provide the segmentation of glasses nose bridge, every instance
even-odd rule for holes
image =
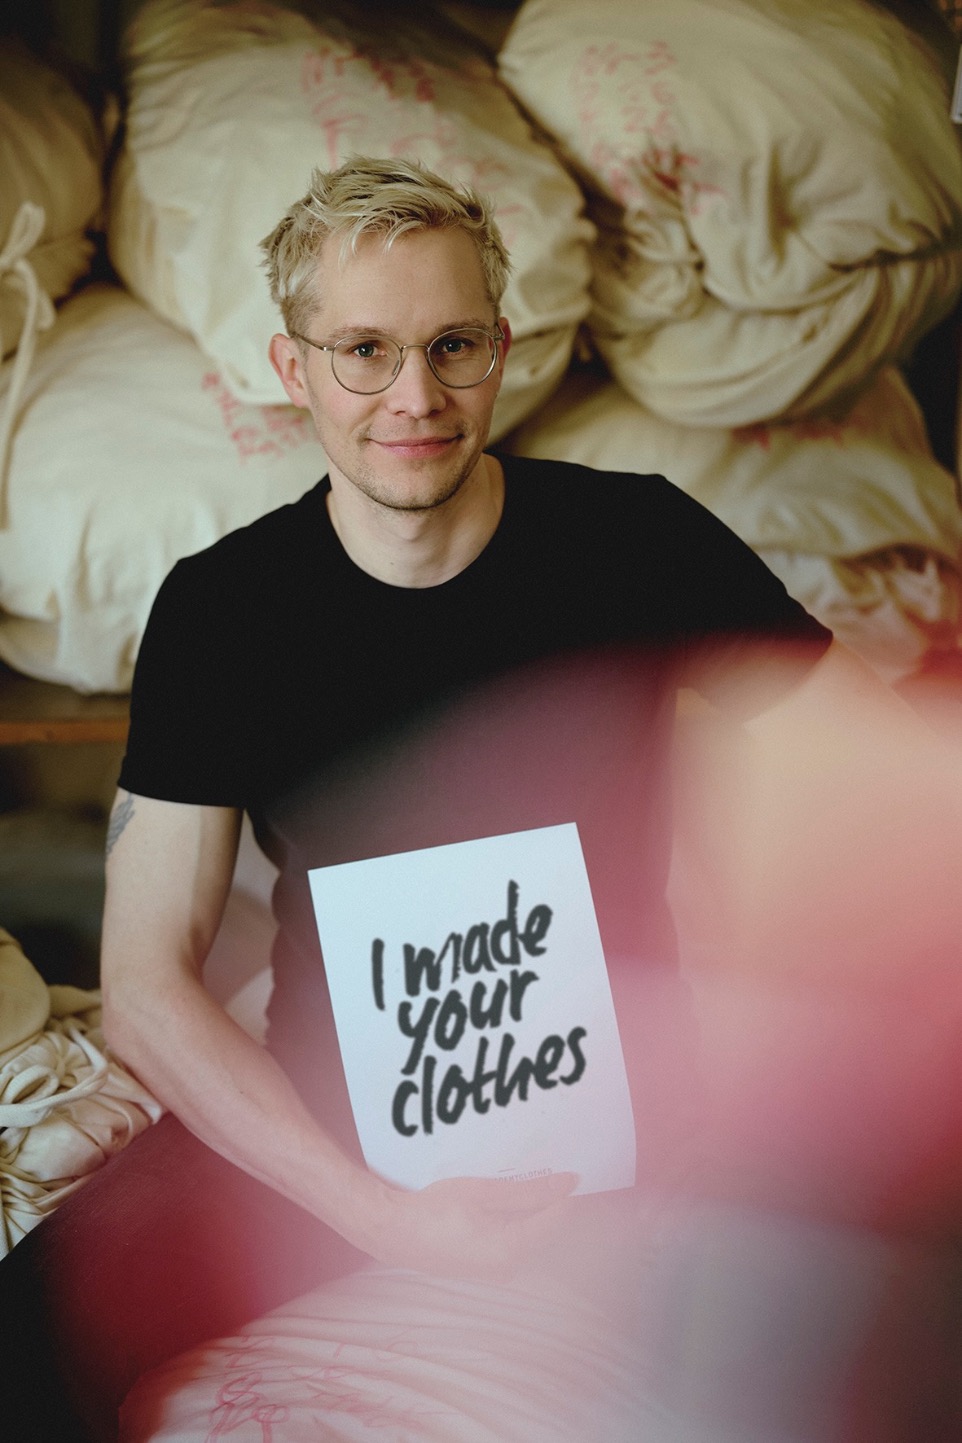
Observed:
[[[394,341],[398,349],[398,363],[391,378],[389,384],[394,385],[401,373],[401,367],[407,359],[408,351],[424,351],[424,364],[431,381],[437,387],[443,387],[444,383],[431,362],[431,347],[434,341],[408,341],[407,345],[401,346],[400,342]],[[425,380],[424,371],[420,371],[421,383]]]
[[[392,384],[399,376],[405,360],[407,351],[413,349],[420,349],[424,351],[424,357],[428,370],[436,381],[443,384],[432,363],[430,352],[435,340],[429,343],[407,343],[403,345],[395,342],[398,353],[398,357],[392,380]]]

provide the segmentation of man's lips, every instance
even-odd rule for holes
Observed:
[[[458,435],[452,436],[433,436],[387,439],[371,438],[378,446],[400,456],[422,457],[440,454],[457,441]]]

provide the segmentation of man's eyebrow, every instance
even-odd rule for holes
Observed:
[[[354,323],[329,330],[327,336],[328,343],[333,343],[352,337],[361,336],[379,339],[384,338],[398,340],[395,336],[380,325],[369,325]],[[474,317],[459,320],[441,325],[430,338],[431,340],[450,331],[457,331],[470,328],[486,330],[493,329],[497,323]]]
[[[327,333],[328,339],[333,342],[355,336],[366,336],[374,338],[390,338],[390,333],[378,325],[351,324],[333,329]]]

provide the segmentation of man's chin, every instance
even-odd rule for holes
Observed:
[[[429,512],[444,506],[460,492],[471,473],[460,472],[442,477],[425,474],[426,469],[421,471],[414,471],[408,478],[393,480],[372,479],[370,485],[362,487],[371,500],[394,511],[410,513]]]
[[[405,497],[388,495],[373,498],[390,509],[400,513],[417,514],[437,510],[451,500],[458,493],[463,483],[458,484],[434,495]]]

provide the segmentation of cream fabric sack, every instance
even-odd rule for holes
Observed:
[[[919,409],[898,369],[890,366],[852,408],[836,417],[732,430],[680,426],[648,412],[615,383],[585,371],[573,373],[549,404],[504,442],[508,451],[619,471],[663,474],[714,512],[763,557],[797,599],[880,671],[893,676],[911,669],[929,647],[951,645],[959,626],[962,552],[962,516],[956,499],[954,478],[933,459]]]
[[[194,0],[154,0],[141,10],[129,35],[127,139],[112,185],[109,226],[110,255],[129,288],[166,318],[191,332],[239,398],[258,403],[280,402],[284,395],[266,357],[266,340],[280,325],[260,264],[259,243],[295,199],[304,194],[313,166],[334,167],[354,153],[418,158],[453,181],[471,183],[491,197],[515,265],[504,308],[515,332],[515,345],[495,417],[495,435],[516,424],[550,393],[565,370],[578,324],[587,312],[591,229],[581,215],[583,197],[549,150],[537,141],[490,69],[480,61],[458,73],[430,63],[378,63],[325,36],[303,19],[270,6],[228,6],[217,12]]]
[[[563,1282],[525,1277],[506,1287],[371,1266],[284,1305],[228,1337],[210,1341],[142,1375],[126,1398],[120,1412],[119,1443],[209,1443],[218,1438],[285,1443],[583,1443],[707,1443],[700,1433],[684,1428],[646,1393],[652,1369],[638,1364],[646,1333],[626,1324],[629,1306],[604,1311]],[[624,1293],[644,1298],[650,1284],[652,1243],[623,1227],[618,1232]],[[591,1238],[590,1258],[613,1251],[611,1223],[603,1212],[608,1236]]]
[[[47,987],[10,934],[0,928],[0,1258],[112,1156],[163,1114],[163,1108],[117,1060],[107,1053],[100,1025],[100,992],[67,987]]]
[[[93,246],[84,229],[100,216],[103,198],[101,177],[102,141],[90,109],[68,83],[15,42],[0,42],[0,359],[16,351],[16,360],[0,413],[0,528],[6,525],[5,482],[11,437],[39,333],[49,329],[55,322],[54,301],[61,299],[87,270]]]
[[[85,232],[98,216],[102,201],[102,140],[90,108],[68,82],[16,44],[0,44],[0,351],[6,356],[16,349],[33,295],[41,296],[39,322],[49,326],[54,318],[50,303],[63,297],[88,268],[93,246]]]
[[[633,5],[620,0],[526,0],[499,56],[502,76],[523,104],[556,140],[590,193],[589,209],[601,232],[595,255],[593,329],[598,348],[623,386],[652,412],[692,425],[734,426],[813,413],[868,380],[881,363],[899,357],[949,308],[962,282],[962,155],[949,115],[946,87],[934,57],[894,17],[864,0],[653,0]]]
[[[21,671],[88,691],[128,689],[143,627],[154,595],[174,562],[306,491],[327,469],[309,414],[289,408],[242,405],[193,342],[120,289],[93,285],[63,304],[55,330],[41,339],[12,441],[8,479],[9,530],[0,530],[0,657]],[[9,362],[0,371],[0,407],[12,368]]]

